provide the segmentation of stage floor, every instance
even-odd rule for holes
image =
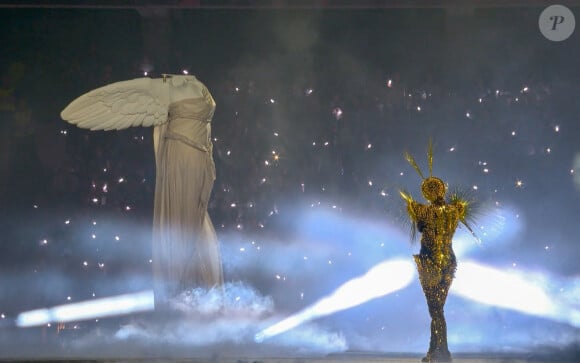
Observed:
[[[139,362],[160,363],[171,362],[194,363],[371,363],[420,362],[424,354],[420,352],[407,352],[383,350],[364,350],[353,348],[342,350],[312,350],[313,336],[308,336],[290,345],[276,345],[277,340],[266,343],[255,343],[245,336],[245,329],[239,332],[240,340],[236,342],[231,341],[202,345],[197,341],[169,341],[165,334],[173,330],[182,335],[187,335],[187,331],[179,330],[175,320],[168,319],[156,320],[157,324],[150,325],[148,330],[144,324],[150,321],[139,315],[137,320],[111,319],[102,321],[99,325],[76,329],[63,328],[58,332],[52,327],[20,329],[13,326],[0,326],[0,362],[35,363],[39,362],[112,363],[135,363]],[[580,363],[580,342],[576,340],[570,344],[544,345],[537,343],[528,349],[508,350],[506,344],[499,346],[496,352],[490,347],[475,351],[461,350],[451,350],[454,363]],[[125,337],[119,335],[119,326],[141,328],[138,332],[142,334],[149,332],[152,336],[136,335]],[[186,324],[189,330],[197,330],[203,334],[210,334],[209,325]]]
[[[135,363],[139,362],[152,363],[167,363],[171,362],[186,363],[297,363],[409,363],[416,363],[421,361],[421,356],[414,354],[402,354],[398,355],[384,354],[345,353],[319,357],[250,357],[246,356],[236,357],[231,356],[227,357],[216,356],[212,357],[184,358],[162,358],[94,359],[81,359],[69,358],[62,360],[52,358],[44,359],[40,358],[34,359],[19,360],[0,358],[1,362],[35,363],[39,362],[80,363]],[[511,354],[475,354],[463,353],[454,355],[453,363],[569,363],[575,363],[579,362],[580,357],[560,357],[547,355],[543,357]]]

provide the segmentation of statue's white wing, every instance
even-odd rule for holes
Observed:
[[[60,114],[63,119],[82,128],[94,130],[119,130],[134,126],[154,126],[167,122],[168,106],[167,98],[163,95],[156,79],[146,78],[139,78],[131,80],[118,82],[91,91],[79,97],[69,104]]]

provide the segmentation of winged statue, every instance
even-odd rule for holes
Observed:
[[[156,178],[153,220],[153,272],[156,309],[171,309],[171,299],[187,289],[202,287],[210,288],[223,283],[223,277],[218,240],[207,210],[207,206],[215,178],[215,166],[212,155],[211,124],[216,104],[207,87],[194,76],[165,74],[160,78],[140,78],[113,83],[91,91],[72,101],[61,113],[62,119],[81,128],[93,130],[121,130],[131,127],[153,127],[154,145],[156,164]]]

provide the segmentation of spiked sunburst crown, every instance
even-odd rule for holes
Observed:
[[[444,198],[447,190],[446,184],[439,178],[432,176],[433,162],[433,146],[431,140],[429,144],[427,156],[428,157],[429,175],[426,179],[412,155],[405,151],[405,158],[409,163],[417,172],[423,180],[421,186],[421,190],[423,195],[428,201],[433,202]]]

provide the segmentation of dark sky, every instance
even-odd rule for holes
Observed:
[[[222,244],[227,281],[241,281],[273,299],[277,317],[299,310],[381,261],[410,255],[417,246],[409,245],[397,191],[402,187],[419,198],[419,178],[401,155],[407,149],[426,170],[425,150],[430,137],[435,143],[435,175],[470,192],[481,207],[477,232],[483,239],[480,247],[460,232],[457,247],[468,260],[509,273],[538,277],[536,283],[564,313],[523,313],[517,309],[482,305],[457,294],[449,300],[453,346],[466,350],[489,349],[499,342],[529,350],[560,335],[563,345],[578,343],[578,322],[565,317],[576,313],[579,289],[577,218],[580,214],[580,150],[578,60],[580,49],[578,31],[563,43],[546,40],[537,28],[541,8],[496,8],[449,16],[442,9],[292,10],[170,10],[161,18],[146,16],[133,10],[59,9],[0,9],[0,110],[1,226],[5,231],[0,239],[1,282],[0,311],[10,317],[22,310],[109,295],[149,288],[149,239],[154,169],[150,130],[135,129],[114,133],[80,131],[60,120],[59,111],[84,92],[115,81],[187,70],[208,85],[218,105],[213,122],[217,176],[210,212]],[[321,321],[321,331],[341,331],[352,349],[422,350],[424,346],[404,339],[423,330],[425,307],[417,284],[393,301],[386,297]],[[481,340],[461,340],[461,328],[477,332],[475,319],[492,321],[480,330]],[[405,326],[396,339],[384,332],[390,321]],[[389,314],[402,307],[409,320]],[[272,150],[281,156],[279,162],[272,161]],[[341,341],[328,350],[343,348]]]

